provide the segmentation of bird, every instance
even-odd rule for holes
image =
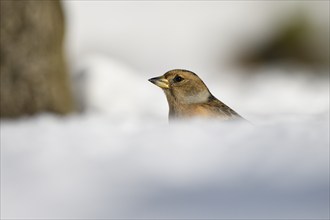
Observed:
[[[182,69],[175,69],[167,72],[163,75],[158,77],[150,78],[149,81],[162,89],[166,96],[169,108],[169,120],[177,119],[196,118],[196,117],[203,118],[217,118],[224,121],[226,120],[243,119],[239,114],[212,95],[205,83],[200,79],[198,75],[191,71]]]

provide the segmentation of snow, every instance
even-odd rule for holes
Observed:
[[[303,67],[287,68],[267,66],[250,75],[241,70],[219,69],[211,58],[217,52],[210,50],[215,41],[208,41],[202,33],[182,44],[187,33],[195,33],[203,27],[209,30],[219,22],[220,27],[209,35],[224,31],[223,45],[228,41],[232,26],[226,26],[220,18],[228,17],[240,24],[246,14],[244,5],[236,9],[244,14],[237,20],[232,18],[238,14],[228,12],[219,16],[217,4],[221,4],[224,12],[236,3],[208,2],[203,5],[198,1],[191,4],[170,2],[163,10],[164,2],[101,2],[97,4],[89,2],[66,1],[66,9],[73,14],[69,21],[69,58],[73,74],[74,91],[82,112],[63,117],[47,114],[13,120],[1,119],[1,219],[71,219],[166,218],[205,219],[209,218],[284,219],[329,219],[329,76]],[[169,124],[167,119],[168,109],[165,96],[159,88],[147,81],[148,78],[161,75],[169,69],[182,67],[195,71],[204,81],[215,96],[230,106],[249,121],[222,122],[203,120],[180,121]],[[252,30],[268,31],[263,30],[269,24],[265,20],[255,23],[258,17],[251,13]],[[175,19],[187,16],[173,31],[179,35],[179,40],[170,35],[167,42],[165,34],[174,24]],[[137,40],[129,41],[121,34],[127,30],[136,33]],[[161,36],[157,35],[157,30],[148,39],[149,28],[158,23]],[[182,52],[171,55],[171,44],[181,45]],[[196,12],[201,12],[203,20],[195,19],[190,23]],[[167,14],[178,13],[168,25]],[[197,46],[190,50],[199,51],[197,55],[186,49],[197,42]],[[221,57],[226,57],[232,45],[222,51]],[[180,25],[189,24],[186,30],[180,29]],[[259,16],[272,16],[267,11]],[[105,25],[105,21],[109,22],[109,29]],[[206,51],[213,52],[206,57]],[[154,21],[149,20],[154,15]]]
[[[194,218],[328,218],[329,204],[329,132],[328,115],[322,114],[312,117],[265,123],[257,126],[244,122],[222,123],[206,121],[179,122],[169,125],[158,122],[135,123],[126,121],[118,122],[106,117],[95,115],[73,116],[63,118],[47,115],[16,121],[2,121],[1,127],[2,167],[2,216],[8,218]]]

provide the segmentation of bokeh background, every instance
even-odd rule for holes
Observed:
[[[1,97],[1,218],[40,218],[44,219],[95,218],[262,218],[329,219],[329,1],[68,1],[17,1],[1,0]],[[213,94],[251,122],[251,124],[239,122],[224,123],[197,120],[167,124],[168,108],[164,93],[146,80],[177,68],[187,69],[199,74]]]

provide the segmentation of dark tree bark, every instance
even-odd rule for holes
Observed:
[[[27,0],[1,0],[1,10],[0,14],[1,22],[1,31],[0,40],[1,44],[0,63],[1,67],[0,96],[0,109],[1,117],[17,117],[23,115],[29,115],[47,111],[62,114],[70,112],[73,108],[73,102],[69,86],[69,78],[67,72],[64,56],[63,44],[64,34],[64,22],[63,13],[60,2],[56,0],[45,0],[41,1]]]

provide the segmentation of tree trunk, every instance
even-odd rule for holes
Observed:
[[[1,11],[0,15],[1,21],[1,35],[0,78],[1,76],[0,89],[0,117],[15,117],[34,114],[45,111],[63,114],[70,112],[73,108],[73,102],[69,85],[69,78],[67,72],[64,56],[63,44],[64,34],[64,20],[61,5],[59,1],[49,0],[38,1],[30,0],[15,1],[9,0],[1,0]]]

